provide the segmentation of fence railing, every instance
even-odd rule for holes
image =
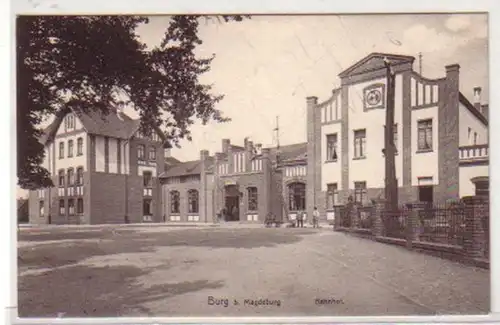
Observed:
[[[381,201],[372,206],[358,206],[354,204],[349,204],[345,206],[335,206],[335,212],[339,220],[334,226],[338,229],[348,228],[352,231],[358,231],[364,234],[368,233],[377,238],[387,238],[406,242],[408,247],[412,247],[412,243],[419,245],[433,245],[435,250],[453,248],[454,252],[476,258],[489,259],[489,203],[487,199],[478,199],[478,197],[469,197],[462,200],[443,204],[407,204],[390,211],[386,210],[385,206]]]
[[[383,211],[382,215],[383,235],[387,237],[394,238],[405,239],[407,235],[406,226],[407,228],[407,222],[408,210],[404,207],[398,207],[398,209],[391,211]]]

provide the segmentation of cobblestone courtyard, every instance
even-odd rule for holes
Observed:
[[[487,313],[490,308],[490,272],[401,248],[333,232],[330,228],[318,229],[214,228],[180,228],[160,226],[152,227],[59,228],[22,229],[19,234],[18,281],[19,317],[55,317],[59,314],[66,317],[162,316],[305,316],[479,314]]]

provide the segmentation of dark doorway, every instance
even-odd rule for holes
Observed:
[[[229,185],[225,187],[225,221],[240,221],[239,210],[240,197],[238,187],[237,185]]]
[[[433,186],[419,186],[419,201],[422,202],[432,203],[433,201]]]

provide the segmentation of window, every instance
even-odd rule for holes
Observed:
[[[198,213],[199,209],[199,205],[198,192],[197,190],[189,190],[188,193],[188,213]]]
[[[149,153],[149,160],[156,160],[156,149],[155,147],[151,147]]]
[[[366,153],[366,131],[367,130],[364,129],[360,130],[355,130],[354,133],[354,158],[364,158]]]
[[[172,191],[171,190],[170,195],[171,213],[180,213],[180,196],[178,191]]]
[[[144,187],[149,188],[153,187],[152,186],[152,172],[148,171],[144,171],[143,173]]]
[[[83,185],[83,169],[84,168],[81,167],[77,168],[77,177],[76,181],[77,183],[75,184],[79,185]]]
[[[338,156],[337,155],[337,135],[336,133],[334,134],[330,134],[326,135],[326,137],[327,145],[326,143],[327,156],[326,160],[329,161],[336,161]]]
[[[65,119],[65,123],[66,129],[74,129],[75,127],[75,120],[73,115],[72,114],[68,114]]]
[[[73,140],[69,140],[68,143],[68,155],[66,156],[70,157],[73,157]]]
[[[40,217],[44,217],[44,201],[40,201],[39,204],[39,213]]]
[[[338,200],[339,195],[338,191],[338,187],[337,183],[333,183],[331,184],[327,184],[327,209],[331,209],[340,202]]]
[[[362,182],[354,182],[354,201],[357,203],[363,203],[366,199],[366,182],[364,181]]]
[[[64,142],[60,142],[59,145],[59,159],[65,158],[64,157]]]
[[[418,150],[432,150],[432,144],[433,140],[432,135],[432,119],[427,119],[429,120],[423,120],[418,122]]]
[[[83,137],[82,139],[81,137],[77,139],[77,156],[79,156],[83,155]]]
[[[59,170],[58,174],[59,180],[59,187],[64,187],[65,183],[65,175],[64,170]]]
[[[77,201],[77,214],[81,215],[82,214],[84,213],[84,207],[83,200],[82,198],[78,198]]]
[[[474,132],[474,139],[473,144],[476,145],[477,143],[478,136],[476,132]]]
[[[256,187],[250,187],[247,189],[248,193],[248,210],[250,211],[254,211],[258,210],[258,191]]]
[[[145,159],[145,146],[143,145],[138,145],[138,159],[143,160]]]
[[[488,196],[489,194],[489,182],[487,181],[479,181],[475,183],[475,195],[480,196]]]
[[[143,215],[146,216],[150,216],[152,215],[152,211],[151,207],[152,203],[151,199],[144,199],[143,202]]]
[[[61,199],[59,202],[59,214],[61,215],[65,215],[65,203],[64,199]]]
[[[68,170],[67,177],[68,180],[67,181],[68,186],[72,186],[76,183],[74,183],[75,179],[74,170],[73,168],[69,168]]]
[[[74,199],[69,199],[68,201],[68,205],[69,215],[74,215],[75,213],[75,203]]]
[[[304,183],[292,183],[288,186],[289,196],[289,210],[294,211],[305,210],[305,191],[306,187]]]

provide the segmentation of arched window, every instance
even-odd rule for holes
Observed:
[[[295,182],[288,185],[289,201],[289,210],[294,211],[305,210],[306,203],[305,196],[306,185],[303,183],[297,182]]]
[[[64,170],[60,169],[58,173],[59,177],[59,187],[64,187],[65,181],[65,174]]]
[[[64,157],[64,142],[60,142],[59,145],[59,159],[65,158]]]
[[[196,190],[189,190],[188,193],[188,213],[198,213],[199,209],[199,204],[198,191]]]
[[[171,191],[170,194],[170,199],[171,213],[176,214],[180,213],[180,196],[178,191]]]
[[[66,156],[70,157],[73,157],[73,140],[69,140],[68,143],[68,155]]]
[[[248,210],[250,211],[254,211],[258,210],[258,192],[257,187],[249,187],[247,188],[248,194]]]
[[[82,139],[81,137],[77,139],[77,155],[79,156],[83,155],[83,137]]]
[[[77,170],[77,185],[83,185],[83,167],[78,167]]]
[[[74,177],[74,170],[73,168],[69,168],[67,174],[67,180],[68,178],[67,182],[68,186],[70,186],[74,185],[75,178]]]

